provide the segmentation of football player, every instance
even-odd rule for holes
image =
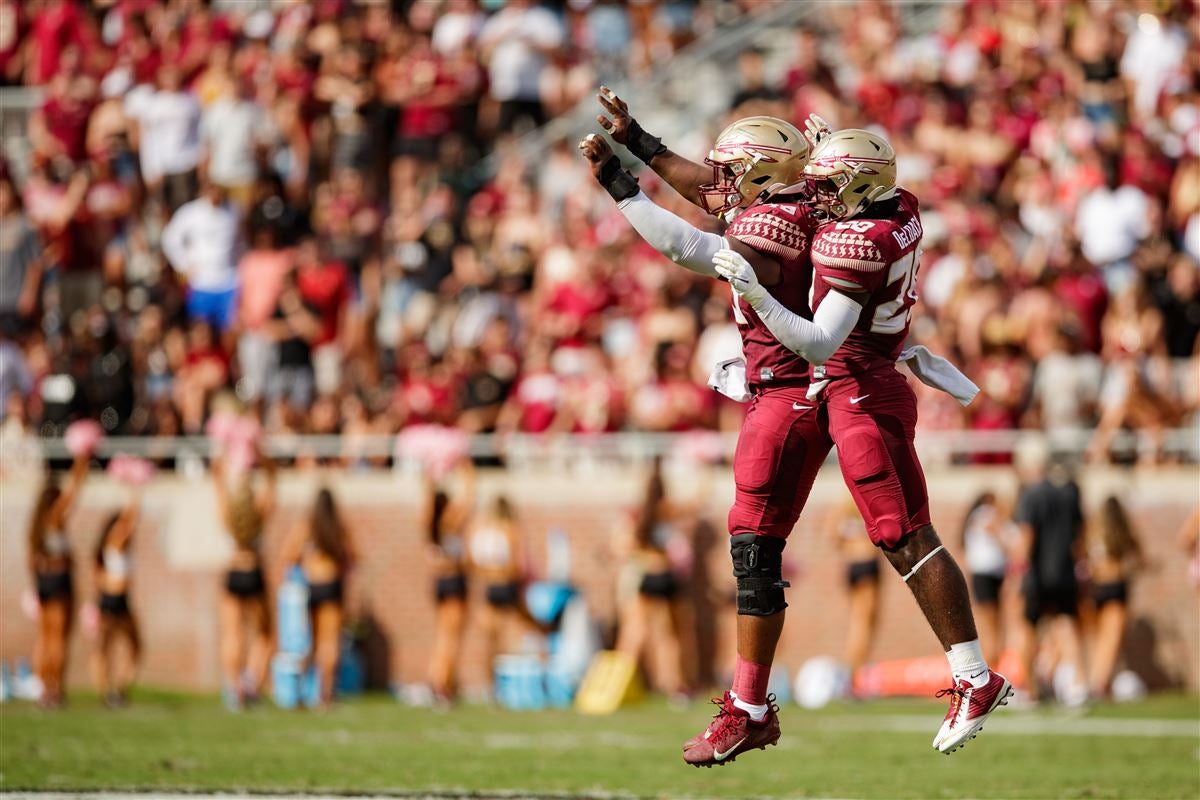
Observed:
[[[744,377],[738,364],[726,364],[713,378],[733,398],[751,401],[734,454],[735,500],[729,514],[730,548],[737,585],[737,655],[732,689],[714,701],[720,709],[706,729],[684,745],[684,760],[692,765],[709,767],[731,762],[741,753],[777,743],[780,733],[777,710],[766,690],[786,607],[781,566],[785,540],[795,525],[832,442],[816,404],[808,400],[810,366],[806,358],[780,343],[750,306],[734,294],[733,309],[743,340]],[[735,253],[788,312],[808,321],[812,270],[808,252],[815,223],[809,208],[779,193],[799,181],[810,150],[829,131],[820,119],[809,120],[807,135],[783,120],[767,117],[738,119],[719,135],[703,166],[668,151],[659,140],[642,130],[619,99],[602,86],[600,100],[610,115],[598,118],[603,127],[684,196],[710,213],[732,221],[723,236],[701,231],[648,199],[602,137],[590,135],[579,144],[595,175],[639,234],[662,254],[689,270],[718,279],[714,258],[721,251]],[[837,304],[830,303],[824,313],[837,312]]]
[[[838,449],[840,468],[873,539],[908,585],[945,650],[954,684],[938,694],[950,696],[950,707],[932,745],[943,753],[951,753],[977,734],[992,711],[1005,704],[1012,691],[1006,678],[988,669],[978,639],[963,574],[930,523],[926,482],[913,445],[917,416],[915,396],[904,376],[895,367],[909,330],[923,234],[916,196],[896,185],[896,155],[888,141],[868,131],[850,129],[833,132],[814,148],[800,186],[814,215],[825,221],[815,231],[810,252],[814,269],[811,320],[778,302],[757,276],[754,265],[733,248],[724,248],[713,257],[717,271],[780,341],[814,366],[806,399],[828,423],[828,431]],[[939,358],[944,380],[931,383],[946,388],[965,378]]]

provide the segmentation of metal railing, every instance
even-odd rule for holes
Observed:
[[[520,466],[545,465],[639,464],[657,456],[720,463],[731,460],[738,434],[704,431],[678,434],[659,434],[627,432],[593,435],[480,434],[469,438],[469,453],[475,459]],[[1049,435],[1041,431],[1008,430],[919,432],[916,446],[928,464],[964,463],[975,457],[1016,453],[1028,442],[1043,442],[1050,451],[1079,458],[1086,451],[1095,433],[1088,429],[1058,430]],[[391,466],[402,469],[416,466],[416,460],[397,448],[397,436],[280,435],[264,437],[261,446],[265,453],[280,460],[303,458],[354,465]],[[102,460],[118,454],[136,455],[160,462],[196,463],[214,454],[214,443],[205,436],[177,437],[111,437],[102,441],[95,455]],[[1200,461],[1200,428],[1168,430],[1160,439],[1132,431],[1122,431],[1112,443],[1111,453],[1125,461],[1155,451],[1172,460],[1193,463]],[[39,439],[44,458],[60,460],[70,457],[62,439]]]

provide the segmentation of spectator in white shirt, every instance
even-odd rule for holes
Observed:
[[[1032,411],[1035,417],[1032,421],[1049,432],[1052,438],[1059,432],[1070,433],[1093,425],[1096,414],[1104,367],[1103,362],[1095,354],[1084,351],[1079,345],[1079,331],[1064,322],[1056,330],[1051,350],[1036,363],[1032,389]]]
[[[255,101],[253,83],[247,79],[240,79],[236,96],[227,95],[214,102],[203,114],[201,130],[205,154],[206,179],[226,189],[231,199],[239,208],[246,209],[250,206],[254,185],[258,175],[259,151],[274,139],[271,120],[263,108]]]
[[[1137,18],[1137,24],[1127,39],[1120,64],[1120,73],[1134,84],[1133,106],[1139,117],[1148,118],[1153,116],[1163,88],[1172,74],[1179,70],[1186,57],[1188,46],[1188,38],[1185,30],[1150,13],[1140,13]]]
[[[438,17],[432,28],[431,41],[434,50],[443,56],[454,56],[470,45],[478,35],[486,19],[472,0],[449,0],[445,7],[445,11]]]
[[[1151,201],[1140,189],[1131,185],[1120,185],[1115,164],[1105,166],[1105,185],[1093,190],[1082,198],[1076,212],[1075,229],[1084,255],[1091,263],[1101,267],[1110,290],[1120,290],[1133,271],[1129,261],[1140,242],[1151,233]]]
[[[183,88],[179,69],[174,64],[164,63],[157,73],[158,89],[143,85],[128,94],[125,104],[128,116],[136,122],[135,135],[143,179],[151,193],[158,193],[171,213],[196,195],[196,172],[200,159],[200,140],[199,133],[201,108],[195,96]]]
[[[162,250],[174,269],[185,276],[188,284],[186,304],[189,318],[206,320],[217,330],[223,332],[229,329],[235,318],[237,275],[236,269],[239,253],[239,217],[220,186],[210,182],[205,185],[200,197],[183,205],[172,217],[162,232]]]
[[[490,96],[499,103],[498,131],[505,132],[513,130],[519,119],[525,124],[541,125],[547,120],[541,100],[541,80],[548,56],[562,45],[563,29],[555,14],[529,0],[511,0],[487,21],[478,37],[488,71]]]

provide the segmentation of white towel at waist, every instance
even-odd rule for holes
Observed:
[[[737,402],[747,402],[751,398],[746,375],[746,362],[740,357],[721,361],[714,366],[707,381],[709,387]]]
[[[970,404],[981,389],[949,361],[934,354],[925,347],[919,345],[906,348],[901,352],[898,362],[906,363],[911,372],[922,382],[927,385],[950,394],[964,407]]]

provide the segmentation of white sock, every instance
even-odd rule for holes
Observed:
[[[954,644],[946,654],[955,681],[965,680],[977,688],[986,685],[990,678],[989,669],[983,656],[979,639],[968,642]]]
[[[751,704],[741,700],[735,694],[731,692],[734,702],[735,707],[746,711],[754,722],[761,722],[765,717],[769,709],[769,705],[765,704],[759,705]]]

